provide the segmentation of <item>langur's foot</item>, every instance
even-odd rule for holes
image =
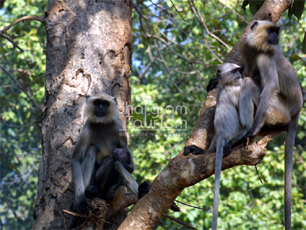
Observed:
[[[223,147],[223,157],[224,157],[228,156],[231,151],[231,148],[232,144],[233,143],[229,142]]]
[[[150,189],[150,185],[149,182],[145,181],[141,183],[138,188],[138,199],[141,199],[144,195],[148,193]]]

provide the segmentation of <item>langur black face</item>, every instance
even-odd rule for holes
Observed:
[[[267,40],[268,43],[274,45],[278,45],[279,41],[279,34],[280,28],[275,26],[276,27],[271,27],[267,29],[267,32],[269,36]]]
[[[242,68],[240,67],[234,69],[233,70],[232,68],[231,73],[235,79],[236,80],[240,80],[242,78],[241,75]]]
[[[118,116],[117,103],[115,98],[103,92],[101,92],[89,97],[87,100],[87,104],[85,112],[86,112],[87,121],[93,123],[108,123],[118,119]]]
[[[263,52],[272,52],[276,50],[274,49],[277,49],[279,43],[280,27],[269,21],[265,20],[259,20],[253,22],[248,33],[246,41],[247,41],[248,45],[254,48],[258,51]]]
[[[101,118],[102,117],[103,117],[107,114],[107,110],[110,104],[109,102],[105,100],[98,99],[93,102],[94,108],[94,115]]]

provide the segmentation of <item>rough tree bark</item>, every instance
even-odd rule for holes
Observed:
[[[38,190],[35,205],[35,222],[32,229],[65,229],[64,218],[67,228],[71,223],[72,215],[64,214],[63,210],[77,211],[75,205],[73,184],[71,182],[71,175],[70,162],[72,151],[85,120],[84,115],[84,108],[87,96],[99,91],[103,91],[117,97],[122,124],[126,127],[128,111],[125,110],[124,105],[130,105],[130,89],[129,82],[132,48],[132,33],[131,24],[132,0],[126,0],[118,1],[114,0],[49,0],[48,10],[45,14],[45,25],[47,36],[47,56],[45,102],[42,118],[42,144],[43,154],[40,164]]]
[[[118,229],[152,229],[164,213],[170,206],[178,195],[181,193],[184,188],[191,186],[211,176],[214,172],[215,153],[202,155],[193,155],[183,156],[181,151],[156,178],[152,184],[150,192],[141,199],[135,206],[130,214],[121,225]],[[186,146],[193,144],[204,149],[208,147],[214,133],[213,122],[216,101],[215,96],[215,91],[211,91],[207,96],[199,117],[191,134],[185,145]],[[257,143],[248,146],[248,148],[242,147],[234,149],[229,156],[223,159],[222,171],[223,170],[240,165],[255,165],[261,162],[266,153],[264,148],[269,141],[280,131],[277,131],[270,134]],[[252,20],[269,20],[276,23],[283,13],[291,4],[292,0],[267,0],[253,18]],[[238,49],[239,43],[245,39],[248,29],[248,25],[237,43],[229,54],[225,61],[230,62],[238,63],[240,59],[240,55]]]

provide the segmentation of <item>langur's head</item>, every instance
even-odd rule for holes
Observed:
[[[235,85],[241,85],[242,83],[241,71],[241,67],[240,66],[233,63],[224,63],[220,65],[217,70],[217,76],[219,83],[220,86]]]
[[[87,119],[94,123],[107,123],[112,121],[113,120],[118,118],[118,116],[117,103],[115,98],[105,93],[101,92],[87,98],[87,102],[86,113]]]
[[[265,20],[259,20],[253,22],[250,27],[246,40],[248,44],[249,45],[254,48],[260,51],[265,52],[269,52],[273,51],[278,48],[279,40],[280,27],[277,26],[273,23],[269,21]]]

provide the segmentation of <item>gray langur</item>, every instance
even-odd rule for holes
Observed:
[[[228,143],[234,142],[242,137],[247,131],[240,125],[238,106],[239,108],[239,97],[242,83],[242,79],[240,71],[242,69],[238,65],[231,63],[224,63],[218,67],[217,72],[218,85],[216,91],[217,97],[216,95],[217,102],[214,120],[215,135],[207,152],[213,152],[216,148],[215,171],[214,198],[213,207],[213,222],[212,229],[217,229],[218,205],[220,190],[220,180],[222,167],[223,151],[226,156],[229,152],[229,147]],[[193,145],[189,146],[186,146],[183,154],[186,155],[190,152],[194,154],[204,154],[206,151]]]
[[[252,138],[259,134],[264,125],[281,127],[286,129],[285,152],[285,229],[291,229],[291,194],[293,150],[299,114],[303,104],[301,88],[297,76],[293,67],[289,61],[285,58],[280,49],[279,44],[279,38],[280,28],[270,21],[254,21],[251,25],[246,39],[240,46],[240,50],[242,58],[241,64],[245,69],[247,76],[241,89],[239,104],[239,109],[241,124],[249,129],[242,139],[245,143],[248,138]]]
[[[217,73],[218,83],[219,81],[216,91],[217,97],[216,95],[217,102],[214,120],[215,135],[214,136],[208,151],[211,152],[216,148],[215,173],[214,193],[213,212],[213,217],[212,230],[217,229],[218,207],[219,198],[220,192],[220,179],[221,175],[223,154],[224,148],[229,142],[240,139],[245,133],[245,131],[240,124],[238,108],[239,104],[239,98],[241,87],[242,82],[242,78],[240,72],[240,66],[232,63],[224,63],[218,67]],[[228,154],[228,149],[226,149],[224,154]]]
[[[127,138],[125,132],[119,119],[116,100],[115,98],[105,93],[101,92],[87,99],[86,115],[87,119],[74,148],[71,162],[72,170],[72,176],[75,188],[75,198],[79,209],[84,213],[89,213],[90,208],[86,198],[100,197],[110,203],[115,204],[120,202],[125,190],[124,186],[128,188],[138,197],[138,185],[131,174],[135,167],[131,150],[127,147]]]

